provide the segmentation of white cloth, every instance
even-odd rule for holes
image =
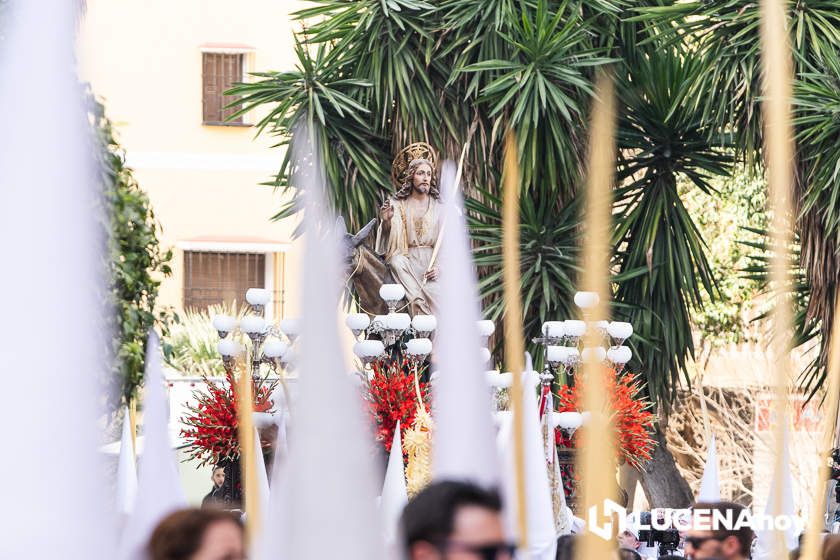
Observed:
[[[439,288],[437,281],[424,281],[425,274],[429,267],[433,250],[442,226],[442,204],[430,196],[428,210],[421,215],[415,216],[407,200],[390,199],[394,214],[390,221],[390,227],[387,237],[381,224],[377,230],[376,251],[383,255],[396,281],[405,288],[409,314],[438,314]]]

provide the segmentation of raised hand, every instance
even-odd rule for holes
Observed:
[[[385,203],[380,207],[379,216],[381,222],[385,225],[390,225],[390,221],[394,214],[394,210],[391,204],[390,199],[386,199]]]

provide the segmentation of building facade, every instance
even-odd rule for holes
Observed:
[[[282,151],[270,147],[278,140],[267,136],[255,137],[257,114],[230,121],[229,99],[221,94],[234,82],[249,80],[249,72],[290,69],[295,66],[292,12],[300,7],[299,1],[245,0],[233,4],[216,0],[181,0],[172,3],[159,0],[87,0],[86,14],[81,24],[79,44],[79,75],[103,101],[139,183],[148,194],[162,229],[162,246],[174,248],[173,275],[162,283],[159,302],[180,309],[202,309],[214,303],[241,303],[247,287],[266,287],[275,294],[268,312],[277,318],[297,314],[299,244],[293,241],[293,221],[273,222],[271,217],[283,203],[281,193],[259,183],[270,181],[281,165]]]

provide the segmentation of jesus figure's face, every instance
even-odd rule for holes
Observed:
[[[423,194],[429,194],[432,177],[432,171],[431,166],[425,163],[421,163],[416,168],[412,179],[414,191]]]

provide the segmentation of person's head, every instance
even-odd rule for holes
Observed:
[[[433,166],[430,160],[423,158],[414,159],[409,163],[404,175],[405,179],[395,196],[400,199],[408,197],[413,192],[417,192],[430,195],[434,198],[438,199],[440,195],[435,179]]]
[[[641,560],[641,556],[636,550],[632,550],[628,548],[619,548],[615,554],[615,560]]]
[[[213,483],[215,487],[220,487],[224,484],[225,478],[225,471],[223,466],[215,466],[212,472],[211,478]]]
[[[208,509],[185,509],[174,512],[163,519],[154,530],[147,547],[150,560],[245,560],[245,552],[243,528],[239,517],[227,511]]]
[[[630,529],[626,529],[619,534],[617,538],[618,543],[619,547],[629,549],[636,550],[640,547],[640,542],[638,539],[638,535],[631,530]]]
[[[840,560],[840,535],[827,535],[823,541],[822,556],[822,560]]]
[[[753,532],[751,528],[745,525],[738,528],[737,522],[745,508],[741,505],[729,502],[696,503],[693,507],[694,516],[691,529],[687,531],[685,539],[685,550],[686,556],[694,560],[739,560],[748,558],[753,538]],[[713,521],[719,518],[723,518],[732,521],[732,530],[722,527],[715,527]],[[709,527],[696,527],[700,521]],[[703,518],[698,517],[702,514]]]
[[[470,483],[451,481],[443,481],[431,484],[415,496],[406,506],[402,514],[401,525],[409,560],[512,560],[511,548],[505,540],[501,514],[501,499],[496,491],[488,490]]]
[[[558,537],[555,560],[574,560],[575,544],[576,537],[570,534],[568,535],[562,535]]]

